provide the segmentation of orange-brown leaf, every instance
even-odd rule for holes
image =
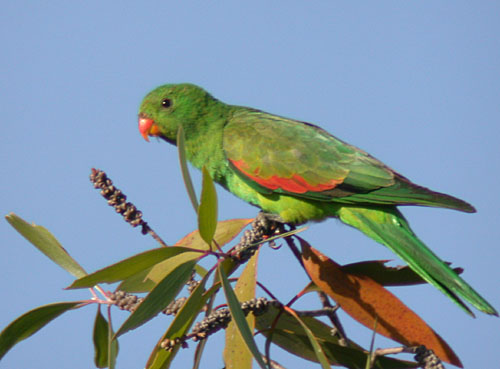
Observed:
[[[428,349],[432,349],[436,355],[445,361],[457,366],[462,367],[460,360],[446,342],[415,313],[405,305],[394,295],[372,279],[368,277],[344,272],[338,264],[310,246],[305,240],[300,240],[302,248],[302,258],[308,274],[316,285],[338,303],[347,314],[370,329],[374,329],[376,320],[376,332],[390,338],[407,346],[425,345]]]

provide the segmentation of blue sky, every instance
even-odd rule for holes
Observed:
[[[471,215],[442,209],[406,208],[402,209],[415,231],[440,257],[466,269],[463,276],[499,310],[500,209],[500,146],[498,142],[500,122],[500,6],[497,1],[371,2],[298,1],[206,2],[97,2],[4,2],[0,16],[2,55],[0,62],[2,133],[0,140],[1,214],[15,212],[25,219],[46,226],[89,272],[135,253],[157,245],[123,222],[88,183],[90,167],[102,168],[144,213],[146,219],[170,244],[197,227],[180,175],[175,148],[162,142],[145,143],[137,132],[137,108],[143,96],[152,88],[168,82],[191,82],[201,85],[225,102],[259,108],[270,112],[319,124],[336,136],[366,150],[417,183],[465,199],[475,205],[479,213]],[[36,251],[6,223],[0,221],[0,284],[4,298],[0,318],[2,328],[23,312],[50,302],[87,298],[87,291],[62,291],[73,279]],[[392,289],[457,351],[466,367],[488,367],[498,356],[500,321],[482,314],[472,320],[431,286]],[[87,308],[67,314],[14,348],[0,364],[1,368],[65,367],[87,368],[92,366],[91,327],[95,309]],[[313,245],[340,263],[372,259],[395,259],[387,249],[334,220],[312,225],[304,236]],[[307,281],[286,248],[276,251],[265,249],[261,256],[259,278],[284,300],[291,298]],[[133,331],[122,338],[118,368],[141,368],[154,344],[168,323],[161,317],[142,330]],[[219,189],[221,219],[253,217],[257,210]],[[205,359],[205,367],[221,367],[222,333],[213,339]],[[368,347],[370,332],[343,316],[348,335]],[[287,367],[318,368],[275,349],[276,359]],[[192,352],[187,350],[180,355],[176,367],[190,367]],[[388,347],[398,345],[377,337],[377,346]],[[303,308],[317,303],[310,299],[297,306]],[[127,316],[118,312],[117,321]]]

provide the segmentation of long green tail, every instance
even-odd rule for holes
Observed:
[[[459,297],[459,295],[479,310],[485,313],[498,316],[497,311],[468,284],[440,259],[413,233],[403,215],[394,207],[385,207],[363,208],[351,206],[344,206],[337,210],[337,215],[341,221],[358,229],[373,239],[389,248],[408,264],[411,268],[425,280],[437,288],[468,313],[475,316]]]

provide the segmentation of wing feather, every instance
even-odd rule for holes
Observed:
[[[332,198],[331,191],[344,182],[365,192],[394,184],[394,173],[383,164],[362,151],[336,138],[317,126],[273,115],[259,111],[243,109],[234,114],[229,123],[225,126],[223,144],[226,155],[233,167],[242,177],[255,182],[266,189],[278,192],[297,194],[302,196],[327,200]]]

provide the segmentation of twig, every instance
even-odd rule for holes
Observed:
[[[415,354],[415,360],[420,364],[421,368],[426,369],[445,369],[441,361],[435,354],[432,350],[427,349],[425,346],[421,345],[422,346],[417,346],[407,347],[405,346],[392,348],[378,349],[372,352],[370,363],[372,368],[377,356],[382,356],[402,353],[406,353]]]
[[[304,268],[304,264],[303,263],[301,254],[297,247],[293,241],[292,237],[286,237],[285,240],[287,243],[287,244],[299,263],[300,263],[303,268]],[[292,226],[291,226],[291,227],[295,228]]]
[[[262,358],[265,364],[269,364],[267,365],[272,369],[287,369],[281,365],[277,362],[273,360],[269,360],[269,363],[266,356],[265,355],[261,355]]]
[[[336,310],[341,306],[337,305],[333,307],[330,302],[327,295],[323,292],[319,290],[318,296],[324,308],[330,308],[330,312],[328,316],[335,330],[334,334],[338,336],[339,340],[339,345],[343,346],[347,346],[347,336],[339,319],[337,315]]]
[[[327,310],[329,314],[326,314],[330,320],[334,328],[333,334],[338,336],[339,341],[339,345],[343,346],[347,346],[347,337],[344,329],[337,316],[336,311],[340,306],[333,307],[330,302],[327,296],[324,292],[320,291],[319,290],[318,295],[323,306],[326,312]],[[293,253],[296,258],[305,270],[301,254],[291,237],[286,237],[285,239],[289,247]],[[289,306],[300,296],[297,296],[286,305]]]
[[[337,305],[334,307],[326,307],[321,309],[311,310],[305,310],[301,311],[297,310],[294,310],[296,314],[302,317],[312,317],[327,316],[338,309]]]

